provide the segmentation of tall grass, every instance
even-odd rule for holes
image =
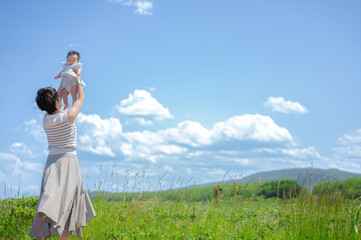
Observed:
[[[347,190],[330,192],[325,187],[313,192],[306,185],[302,187],[295,185],[291,182],[283,181],[267,183],[258,182],[246,184],[226,184],[198,188],[188,187],[194,179],[174,179],[174,183],[167,189],[162,189],[162,180],[164,176],[160,176],[157,186],[152,186],[143,172],[131,174],[127,172],[121,174],[114,169],[94,185],[97,190],[92,199],[97,216],[89,222],[83,230],[84,239],[360,239],[359,231],[361,227],[360,218],[361,198],[348,198]],[[27,237],[35,212],[37,197],[31,196],[16,196],[18,197],[3,199],[0,203],[0,239],[32,239]],[[77,239],[72,235],[69,239]],[[326,182],[319,186],[326,186]],[[58,239],[57,236],[50,239]]]

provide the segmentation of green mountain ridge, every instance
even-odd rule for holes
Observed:
[[[243,177],[239,179],[232,179],[219,182],[213,182],[199,185],[195,185],[194,187],[203,186],[207,186],[218,185],[226,183],[232,183],[236,182],[241,183],[264,182],[281,180],[286,179],[296,180],[301,186],[307,186],[314,187],[318,182],[322,182],[329,181],[327,182],[338,181],[344,181],[350,178],[357,178],[361,177],[361,173],[354,173],[340,170],[336,169],[321,169],[299,168],[290,168],[288,169],[284,169],[269,171],[259,172]]]
[[[213,186],[218,185],[238,183],[248,183],[263,182],[276,181],[284,179],[289,179],[297,181],[298,184],[302,186],[308,187],[311,189],[319,182],[323,182],[344,181],[350,178],[361,178],[361,173],[354,173],[340,170],[336,169],[314,169],[312,170],[308,168],[290,168],[286,169],[275,170],[269,171],[259,172],[243,177],[239,179],[231,179],[222,181],[206,183],[207,184],[196,184],[183,187],[179,188],[180,189],[189,188],[187,189],[195,188],[199,188]],[[97,191],[90,191],[88,195],[92,197],[97,195]],[[154,193],[158,191],[156,191],[150,191]],[[104,193],[107,191],[100,191]],[[177,190],[176,188],[171,190]]]

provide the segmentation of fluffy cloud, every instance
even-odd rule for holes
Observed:
[[[16,153],[30,157],[34,157],[34,155],[32,151],[25,143],[20,142],[16,142],[12,144],[9,149],[11,153]]]
[[[185,121],[178,124],[177,128],[172,128],[164,130],[158,131],[157,135],[165,141],[172,142],[179,144],[184,144],[193,147],[198,147],[204,145],[210,144],[211,140],[212,132],[209,130],[203,127],[200,123],[196,122],[189,121]]]
[[[116,156],[108,145],[112,141],[122,134],[122,126],[119,119],[113,118],[105,119],[101,119],[99,115],[94,114],[86,115],[80,113],[77,118],[77,122],[80,126],[86,130],[88,134],[79,136],[79,145],[80,149],[91,152],[96,154],[110,156]]]
[[[361,142],[361,129],[359,129],[354,132],[350,134],[345,134],[338,139],[338,143],[345,145],[349,144],[353,145],[354,144],[360,144]]]
[[[168,119],[174,117],[170,113],[168,109],[161,104],[154,98],[152,97],[150,93],[144,90],[135,90],[133,94],[129,94],[128,98],[121,101],[119,105],[116,106],[117,110],[122,114],[129,117],[133,121],[138,123],[142,125],[151,125],[153,120],[161,120]]]
[[[135,13],[137,13],[141,15],[152,15],[153,6],[151,2],[147,1],[136,1],[134,4],[136,7]]]
[[[282,142],[293,143],[292,137],[288,131],[284,128],[278,126],[270,117],[257,114],[256,115],[246,114],[247,115],[233,117],[224,122],[220,122],[215,124],[213,130],[212,138],[219,141],[231,139],[238,140],[252,141],[261,142],[272,142],[277,143]]]
[[[46,138],[45,133],[42,126],[38,123],[36,119],[32,119],[28,121],[25,121],[23,127],[24,127],[24,131],[26,132],[35,138],[35,140],[39,141],[40,142],[45,142],[46,140]]]
[[[330,163],[334,167],[335,167],[354,172],[361,172],[361,129],[359,129],[349,134],[345,134],[339,138],[337,142],[339,145],[339,147],[334,148],[334,154]]]
[[[118,135],[122,133],[122,126],[118,118],[101,119],[101,117],[95,114],[86,115],[81,113],[78,114],[77,121],[78,123],[83,125],[94,126],[92,133],[93,138],[94,137],[113,137]]]
[[[108,171],[112,171],[111,165],[116,164],[121,168],[128,169],[134,173],[145,170],[148,177],[155,178],[161,176],[165,172],[191,179],[196,176],[199,183],[217,180],[230,170],[234,173],[251,173],[257,171],[293,167],[307,166],[313,161],[319,162],[323,159],[314,147],[299,147],[290,133],[287,129],[278,125],[271,117],[258,114],[246,114],[232,117],[223,121],[217,122],[211,127],[205,127],[201,123],[190,120],[179,122],[176,126],[164,129],[137,131],[124,131],[122,124],[119,119],[114,117],[104,118],[96,114],[86,114],[80,113],[76,121],[78,132],[78,149],[82,152],[86,152],[98,155],[86,160],[79,160],[80,165],[86,161],[84,171],[88,174],[94,176],[97,163],[101,163]],[[156,100],[147,90],[136,90],[116,106],[117,110],[125,117],[125,124],[130,122],[150,126],[156,121],[172,118],[169,110]],[[40,137],[39,133],[45,136],[40,125],[33,119],[26,123],[30,135]],[[25,153],[30,150],[22,143],[14,143],[10,148],[10,153],[21,152]],[[356,139],[358,135],[352,134],[348,138]],[[22,168],[31,166],[23,162]],[[30,126],[34,127],[35,131],[30,130]]]
[[[12,175],[12,178],[14,179],[19,176],[20,176],[24,179],[28,180],[31,179],[35,172],[36,173],[42,173],[42,165],[39,163],[27,161],[22,161],[19,157],[14,154],[10,153],[0,153],[1,171],[4,172],[10,173],[11,175],[7,175],[10,179]]]
[[[307,147],[309,148],[297,149],[283,149],[281,150],[284,155],[300,159],[308,159],[315,160],[320,159],[322,158],[320,154],[318,153],[314,147]]]
[[[308,112],[308,110],[298,102],[287,101],[282,97],[277,97],[279,98],[273,97],[269,97],[267,101],[267,102],[264,103],[264,106],[271,108],[272,111],[276,112],[287,113],[287,114],[291,113],[300,114],[304,114]]]
[[[87,151],[107,156],[119,157],[129,162],[144,164],[148,163],[169,165],[172,169],[176,166],[185,170],[185,166],[195,165],[204,167],[215,164],[222,169],[232,166],[236,167],[243,166],[252,168],[266,163],[271,166],[279,164],[283,167],[308,163],[321,157],[313,147],[305,148],[299,148],[288,130],[279,126],[269,116],[245,114],[241,116],[235,116],[225,121],[215,123],[211,129],[207,129],[197,122],[189,121],[179,122],[177,127],[154,131],[139,131],[127,132],[119,131],[116,135],[116,126],[112,132],[108,125],[107,130],[102,129],[105,124],[97,124],[97,122],[106,122],[110,120],[92,116],[99,121],[88,121],[86,129],[81,126],[85,121],[79,121],[80,125],[79,129],[84,129],[79,134],[81,149]],[[103,135],[95,134],[102,131]],[[84,119],[89,116],[81,115]]]
[[[140,1],[128,0],[109,0],[109,2],[113,3],[117,3],[121,4],[125,6],[131,6],[136,8],[135,13],[142,15],[152,15],[152,12],[154,8],[152,2],[145,0]]]
[[[361,129],[359,129],[354,132],[350,134],[345,134],[338,139],[338,143],[340,144],[340,147],[335,148],[336,156],[344,158],[347,158],[351,160],[353,159],[361,163]]]
[[[37,194],[39,193],[39,187],[34,185],[34,183],[38,184],[40,183],[43,171],[43,164],[38,162],[39,161],[44,162],[45,157],[43,151],[36,151],[35,149],[28,146],[22,142],[16,142],[7,147],[8,151],[4,152],[0,152],[0,181],[3,181],[4,184],[9,191],[10,195],[5,195],[5,197],[17,197],[19,196],[14,194],[30,193]],[[1,186],[0,191],[1,193]]]
[[[153,125],[153,121],[151,120],[147,120],[144,118],[138,117],[140,118],[134,117],[136,118],[132,118],[127,121],[126,124],[137,124],[143,126],[149,126]]]
[[[361,161],[361,146],[357,145],[352,145],[350,146],[346,146],[335,148],[334,150],[341,156],[349,158],[353,158],[360,159]]]
[[[100,139],[98,140],[100,141],[94,141],[94,139],[90,137],[85,135],[86,136],[80,136],[79,139],[79,149],[82,150],[90,152],[95,154],[108,156],[112,157],[116,156],[115,155],[111,149],[112,148],[107,147],[104,140]]]

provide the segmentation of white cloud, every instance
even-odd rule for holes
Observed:
[[[122,133],[122,126],[118,118],[101,119],[100,115],[93,114],[87,115],[80,113],[77,119],[77,123],[80,127],[79,131],[81,132],[82,128],[88,133],[79,136],[79,149],[100,155],[102,155],[114,157],[115,155],[111,148],[109,147],[110,143]]]
[[[338,139],[337,143],[341,146],[334,149],[338,158],[348,159],[361,161],[361,129],[358,129],[352,133],[348,134],[345,134]]]
[[[88,136],[84,135],[86,136],[80,136],[79,139],[79,149],[82,150],[96,154],[100,155],[111,156],[109,157],[114,157],[115,155],[109,147],[105,146],[105,141],[100,139],[101,140],[97,141]]]
[[[160,145],[158,148],[159,151],[163,153],[168,155],[177,154],[181,154],[187,151],[186,148],[183,148],[176,145]]]
[[[354,132],[350,134],[345,134],[338,139],[338,143],[346,145],[347,144],[357,144],[361,143],[361,129],[359,129]]]
[[[124,140],[129,143],[134,144],[149,145],[160,144],[164,142],[163,138],[157,132],[143,131],[141,132],[127,132],[123,134]]]
[[[308,165],[312,161],[320,161],[321,157],[314,147],[299,147],[288,130],[275,123],[271,117],[258,114],[247,114],[232,117],[223,121],[217,122],[211,127],[205,127],[200,122],[188,121],[179,122],[176,126],[169,128],[152,131],[124,131],[122,124],[117,117],[103,118],[96,114],[86,114],[80,113],[76,121],[78,132],[78,150],[90,153],[90,159],[80,159],[79,163],[90,178],[95,178],[103,172],[93,164],[99,164],[108,165],[106,171],[111,171],[110,163],[117,163],[121,169],[129,169],[134,173],[145,170],[148,177],[154,180],[166,172],[170,174],[179,176],[183,179],[194,179],[199,183],[222,180],[223,174],[229,170],[235,173],[251,173],[256,171]],[[129,116],[124,120],[140,118],[146,120],[153,121],[157,118],[165,118],[171,116],[168,109],[164,107],[146,91],[137,90],[121,103],[118,107],[123,109]],[[24,178],[29,179],[42,171],[41,164],[23,160],[17,155],[28,156],[35,152],[22,142],[16,142],[9,147],[9,153],[0,155],[0,170],[6,177],[20,175]],[[42,128],[36,120],[32,119],[26,123],[27,131],[35,137]],[[143,101],[153,103],[151,108],[145,108],[137,105]],[[171,177],[161,183],[171,183]],[[30,127],[35,127],[38,131],[31,131]],[[168,111],[168,115],[163,113]],[[163,111],[153,110],[162,109]]]
[[[46,140],[46,136],[42,126],[36,121],[38,120],[32,119],[28,121],[25,121],[24,124],[24,131],[28,133],[36,139],[34,140],[36,140],[40,142],[45,142]]]
[[[247,114],[240,116],[235,116],[223,122],[215,123],[211,129],[207,129],[197,122],[188,121],[180,122],[177,127],[154,131],[140,131],[126,132],[113,130],[109,126],[106,131],[102,129],[105,124],[99,124],[110,120],[92,115],[91,119],[97,119],[97,121],[84,121],[89,117],[83,114],[79,123],[79,135],[80,149],[86,151],[106,156],[119,157],[130,162],[159,164],[163,162],[178,164],[185,164],[189,163],[204,166],[215,164],[220,164],[224,167],[226,163],[254,167],[257,162],[262,166],[259,159],[270,164],[281,164],[285,167],[285,162],[291,165],[296,163],[311,161],[321,157],[313,147],[305,148],[298,148],[288,130],[279,126],[269,116]],[[95,134],[99,131],[103,134]],[[82,125],[86,123],[86,128]]]
[[[20,176],[26,179],[31,179],[32,175],[33,176],[34,172],[41,173],[42,173],[42,165],[39,163],[32,162],[26,161],[21,161],[21,159],[15,155],[14,154],[6,153],[0,153],[0,162],[2,162],[1,167],[2,171],[5,172],[9,173],[14,176]]]
[[[110,136],[113,137],[118,135],[122,133],[122,126],[118,118],[101,119],[99,115],[93,114],[87,115],[80,113],[79,114],[77,118],[77,122],[80,124],[87,124],[90,126],[94,126],[92,133],[92,136],[95,137],[99,136],[102,137],[106,137]]]
[[[141,15],[152,15],[153,6],[151,2],[149,1],[145,1],[146,0],[142,1],[136,1],[134,4],[136,7],[135,13],[137,13]]]
[[[248,140],[260,142],[273,142],[277,143],[280,142],[293,143],[292,137],[287,129],[278,126],[269,116],[265,116],[257,114],[253,115],[249,114],[245,114],[247,115],[233,117],[224,122],[220,122],[215,124],[213,130],[212,138],[216,141],[221,141],[227,139],[244,140]]]
[[[329,164],[334,167],[353,172],[361,172],[361,129],[358,129],[352,133],[348,134],[344,134],[344,135],[338,138],[337,142],[340,146],[333,149],[334,150],[334,154]]]
[[[120,113],[131,118],[132,120],[141,124],[142,125],[151,125],[152,121],[157,120],[162,120],[166,119],[173,118],[168,109],[158,102],[156,99],[152,97],[150,93],[144,90],[135,90],[133,94],[129,94],[128,98],[121,101],[116,107]]]
[[[316,150],[314,147],[307,147],[309,148],[293,149],[282,149],[281,152],[286,155],[299,159],[303,159],[316,160],[321,158],[321,156]]]
[[[350,134],[345,134],[338,139],[338,144],[342,145],[341,146],[334,149],[336,153],[336,155],[340,158],[346,158],[356,160],[361,162],[361,129],[359,129],[354,132]]]
[[[246,166],[250,165],[251,160],[247,158],[235,158],[233,159],[232,159],[235,163],[240,164],[242,166]]]
[[[121,4],[125,6],[131,7],[135,7],[136,8],[135,13],[136,13],[140,15],[152,15],[152,12],[154,8],[152,2],[150,1],[144,0],[140,1],[128,0],[107,0],[111,3],[117,3]]]
[[[137,124],[143,126],[151,126],[153,125],[153,121],[151,120],[147,120],[143,118],[138,117],[140,118],[135,117],[137,118],[132,118],[125,123],[128,124]]]
[[[340,147],[333,149],[340,155],[338,156],[347,157],[356,158],[360,158],[360,162],[361,160],[361,146],[355,145],[351,145],[353,146],[346,146]]]
[[[166,141],[175,142],[188,145],[195,147],[203,145],[211,144],[211,138],[212,132],[209,130],[203,127],[200,123],[196,122],[189,121],[185,121],[178,124],[177,128],[172,128],[164,130],[158,131],[158,135]]]
[[[16,142],[12,144],[9,149],[11,153],[18,154],[32,158],[35,156],[31,149],[24,143],[22,142]]]
[[[264,106],[271,108],[272,111],[276,112],[287,113],[287,114],[291,113],[300,114],[304,114],[308,112],[308,110],[298,102],[287,101],[282,97],[269,97],[267,101],[267,102],[264,103]]]
[[[132,144],[128,144],[126,143],[121,145],[121,149],[122,153],[126,156],[131,156],[133,152],[133,146]]]

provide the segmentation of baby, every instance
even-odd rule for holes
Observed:
[[[78,92],[76,80],[77,81],[78,81],[81,86],[85,88],[85,84],[81,77],[82,63],[79,63],[80,54],[78,52],[74,51],[69,51],[67,55],[67,59],[66,62],[62,62],[63,70],[56,76],[53,78],[56,79],[62,77],[62,90],[61,94],[65,105],[64,108],[65,109],[69,108],[68,97],[69,93],[71,93],[73,104],[77,99],[77,90]]]

